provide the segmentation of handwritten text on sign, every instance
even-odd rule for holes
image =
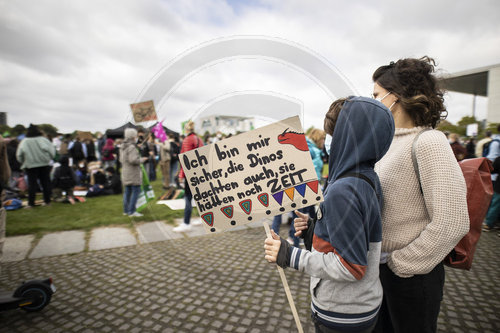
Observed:
[[[213,232],[220,231],[268,216],[268,217],[321,202],[323,198],[299,118],[296,116],[270,125],[181,154],[180,160],[194,198],[206,229]]]

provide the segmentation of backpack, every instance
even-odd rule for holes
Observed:
[[[453,268],[470,270],[474,254],[481,232],[482,224],[488,210],[493,193],[492,183],[491,179],[492,163],[487,159],[483,157],[479,158],[467,159],[459,162],[467,187],[467,205],[470,222],[469,232],[463,237],[450,253],[444,258],[444,264]],[[418,164],[416,157],[416,146],[418,137],[430,128],[427,128],[418,133],[413,142],[411,154],[414,168],[420,187],[421,194],[423,193],[420,181]]]
[[[15,198],[8,200],[3,203],[5,210],[16,210],[22,208],[22,201],[16,198]]]
[[[107,148],[103,148],[102,153],[103,157],[107,158],[111,157],[112,153],[112,149]]]
[[[64,190],[70,189],[74,187],[76,185],[70,168],[68,167],[62,168],[64,167],[60,167],[56,170],[55,179],[55,183],[56,181],[55,187],[60,188]]]
[[[496,139],[494,139],[490,141],[483,144],[482,153],[482,157],[487,157],[489,153],[489,150],[491,143],[495,141],[500,143],[500,140]]]

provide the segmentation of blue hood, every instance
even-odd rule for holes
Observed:
[[[373,170],[375,163],[381,159],[390,147],[393,137],[395,129],[394,121],[391,113],[389,109],[381,103],[371,98],[363,97],[349,97],[339,114],[337,122],[334,129],[333,138],[329,158],[329,174],[328,181],[333,182],[345,173],[352,172],[362,173],[364,171]]]

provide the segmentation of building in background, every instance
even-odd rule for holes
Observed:
[[[219,115],[213,115],[201,118],[195,122],[196,126],[196,131],[199,135],[203,135],[206,132],[213,134],[220,132],[224,134],[235,134],[238,132],[246,132],[254,129],[255,125],[255,119],[250,117],[231,116]]]
[[[472,107],[472,115],[476,117],[475,110],[475,96],[481,96],[488,97],[487,115],[486,118],[487,123],[500,123],[500,64],[499,64],[473,69],[449,75],[441,79],[442,84],[446,90],[464,93],[473,95],[474,99]]]
[[[7,125],[7,112],[0,112],[0,125]]]

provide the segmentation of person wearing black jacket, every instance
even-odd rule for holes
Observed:
[[[106,181],[104,187],[104,194],[108,195],[115,194],[121,194],[122,192],[122,184],[120,179],[120,175],[116,174],[114,167],[109,167],[105,169],[106,177]]]

